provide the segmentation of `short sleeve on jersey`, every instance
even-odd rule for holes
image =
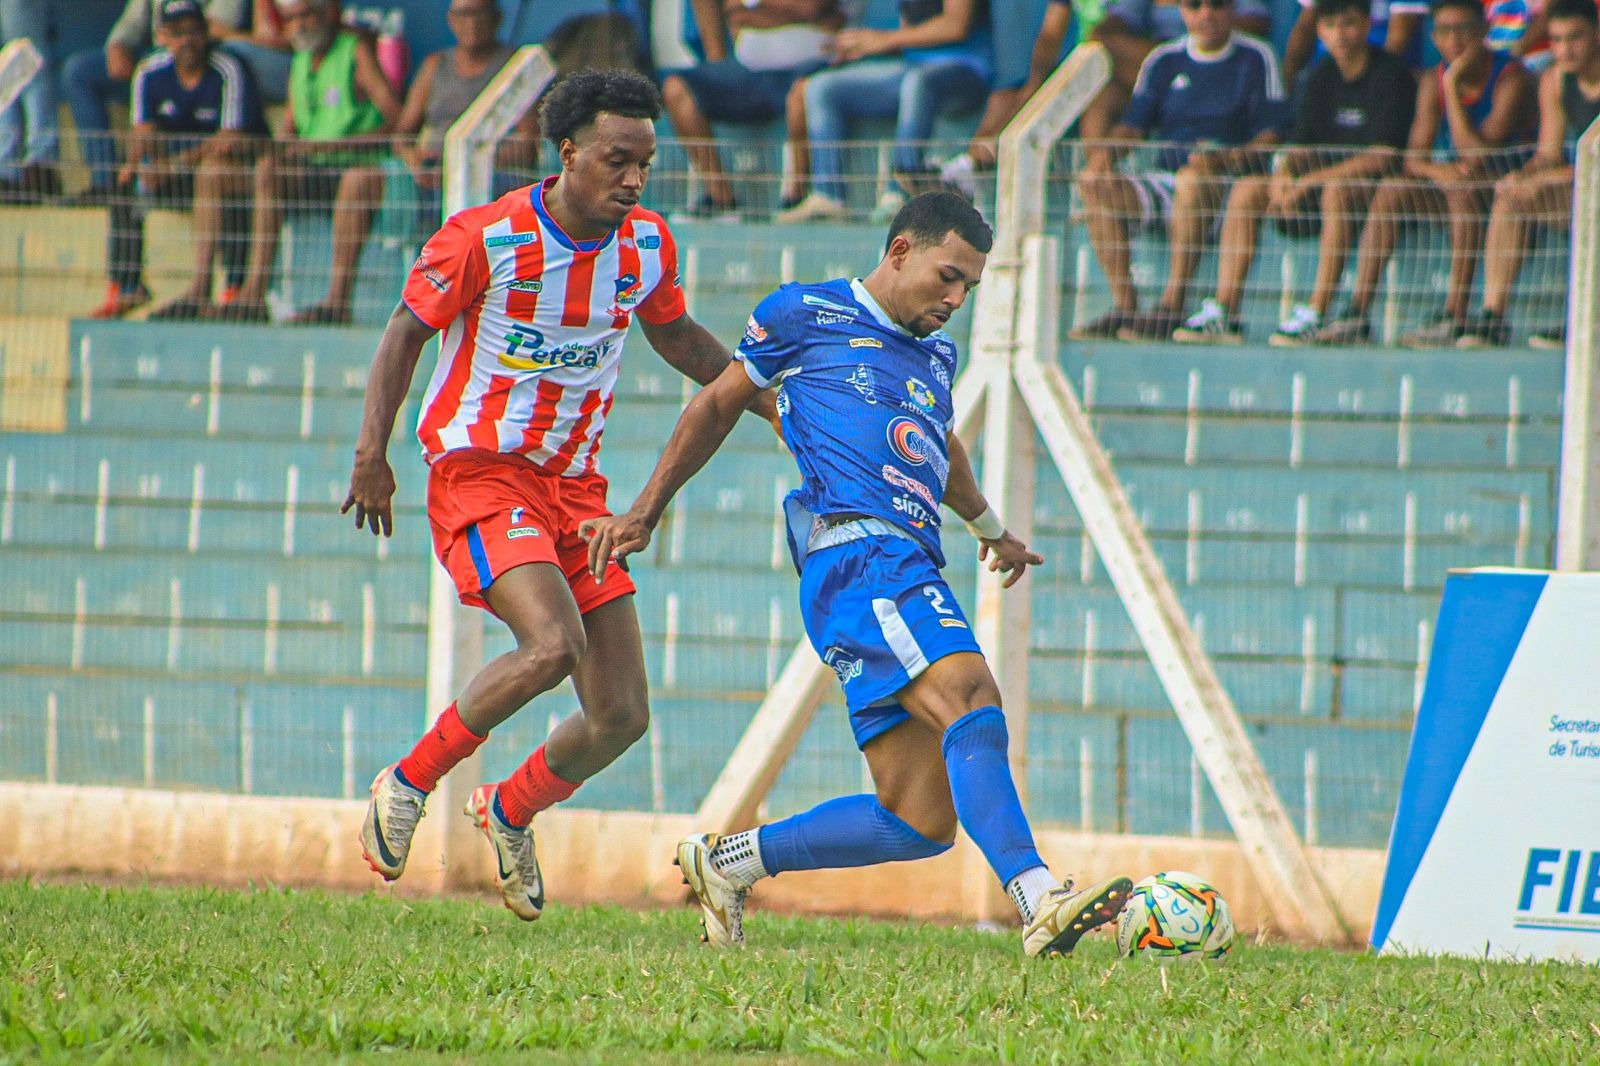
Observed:
[[[801,350],[799,330],[795,327],[792,306],[798,295],[798,286],[786,286],[764,297],[750,317],[745,332],[734,356],[743,362],[747,373],[756,385],[766,388],[795,368]]]
[[[683,295],[675,239],[663,224],[660,228],[659,238],[661,243],[660,251],[661,275],[657,284],[637,306],[637,315],[650,324],[662,325],[675,321],[687,312]]]
[[[469,232],[458,217],[453,217],[424,245],[409,273],[403,291],[403,301],[419,320],[435,329],[444,329],[466,308],[472,305],[483,293],[487,284],[487,262],[480,232]]]

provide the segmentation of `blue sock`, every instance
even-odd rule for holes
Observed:
[[[880,804],[874,795],[862,794],[832,799],[801,813],[760,828],[758,838],[761,860],[768,874],[790,871],[867,866],[892,861],[919,859],[947,851],[952,845],[930,840]]]
[[[1002,884],[1008,884],[1024,871],[1044,864],[1038,853],[1011,774],[1007,756],[1008,734],[1001,710],[993,705],[971,711],[947,728],[941,744],[957,816],[962,827],[981,850]]]

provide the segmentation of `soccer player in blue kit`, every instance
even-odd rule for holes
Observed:
[[[1039,857],[1011,775],[1000,692],[960,607],[941,575],[940,503],[949,505],[980,541],[979,556],[1011,586],[1041,558],[1008,532],[982,495],[953,425],[954,342],[941,329],[979,281],[993,233],[970,203],[950,192],[935,192],[909,200],[892,223],[884,258],[864,279],[785,285],[758,304],[731,365],[689,403],[646,486],[627,513],[583,522],[594,574],[646,546],[672,495],[707,462],[757,392],[776,385],[784,436],[803,474],[803,485],[786,499],[790,547],[800,575],[800,603],[809,640],[842,683],[857,743],[869,763],[877,793],[836,798],[789,818],[732,835],[694,834],[679,843],[676,860],[702,907],[707,940],[717,946],[742,945],[744,900],[755,881],[786,871],[860,866],[934,856],[951,848],[958,823],[979,847],[1022,915],[1024,952],[1031,956],[1071,953],[1082,934],[1115,918],[1132,885],[1122,876],[1080,888],[1057,880]]]

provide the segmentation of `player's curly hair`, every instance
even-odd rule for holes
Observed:
[[[647,78],[633,71],[582,69],[563,77],[545,93],[540,106],[540,123],[548,139],[557,146],[594,121],[598,114],[604,112],[631,118],[657,119],[661,112],[661,98],[655,85]]]
[[[886,252],[896,236],[904,235],[916,245],[940,245],[952,231],[978,251],[987,255],[993,244],[993,231],[973,205],[957,193],[946,190],[924,193],[912,198],[899,211],[891,224],[885,248]]]

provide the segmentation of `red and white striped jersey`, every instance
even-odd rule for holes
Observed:
[[[551,473],[574,477],[595,472],[604,420],[611,406],[624,340],[634,312],[650,323],[669,323],[684,314],[675,243],[660,215],[636,206],[617,230],[598,241],[576,241],[567,235],[545,209],[544,194],[554,177],[452,216],[424,246],[406,281],[403,300],[420,321],[443,332],[439,359],[423,400],[416,433],[429,460],[449,450],[476,448],[521,454]]]

